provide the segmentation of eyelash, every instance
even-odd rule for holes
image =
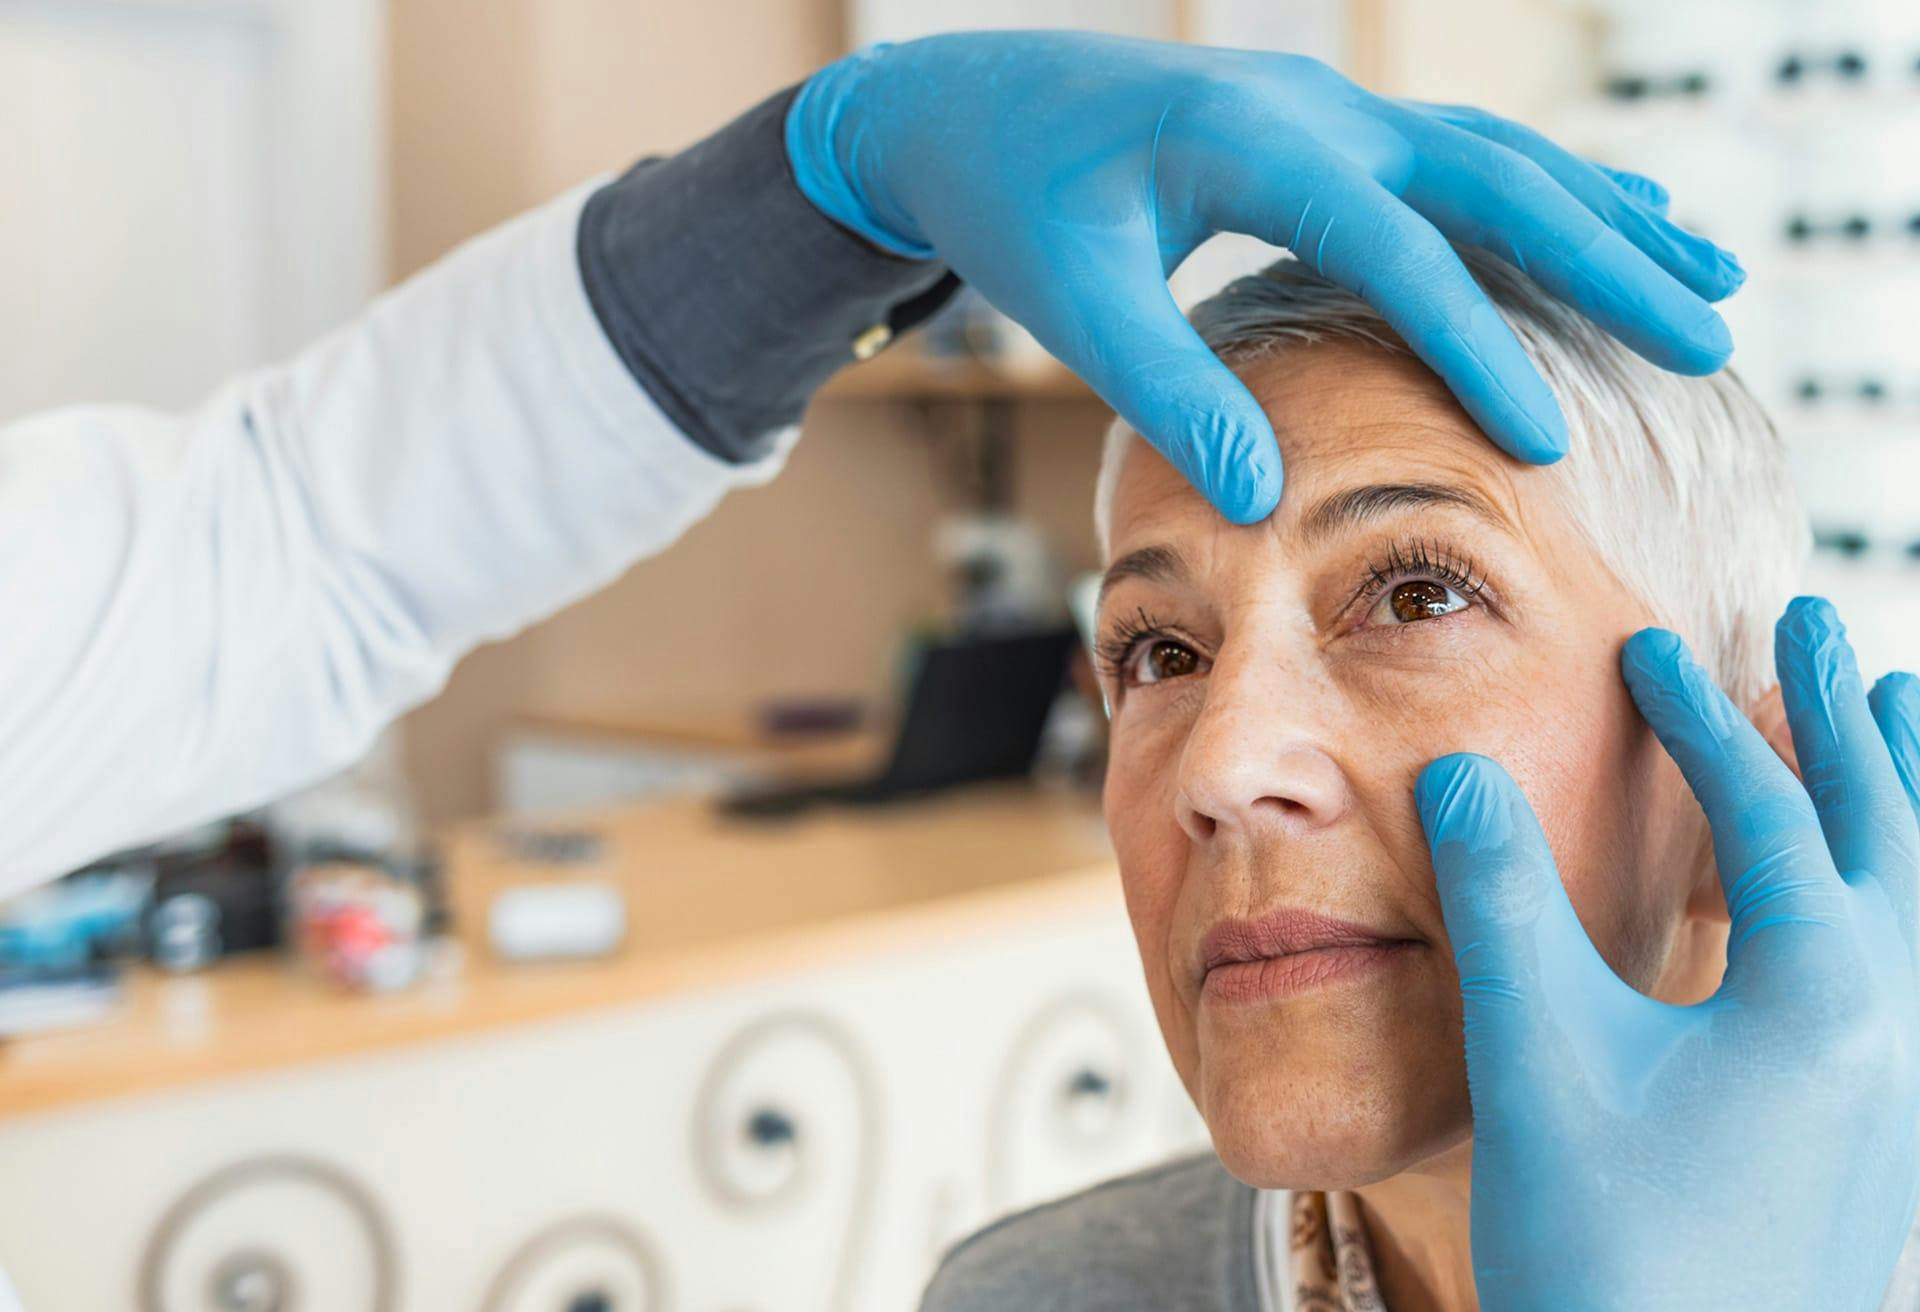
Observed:
[[[1363,602],[1369,607],[1393,585],[1424,578],[1446,583],[1472,604],[1477,604],[1487,581],[1471,557],[1457,555],[1442,543],[1416,540],[1391,546],[1382,561],[1368,564],[1366,577],[1339,612],[1344,615]],[[1144,641],[1170,641],[1191,647],[1196,645],[1174,627],[1156,620],[1143,608],[1136,607],[1134,615],[1117,618],[1108,632],[1095,643],[1094,658],[1103,676],[1124,684],[1124,673]]]
[[[1444,543],[1413,540],[1407,543],[1391,545],[1383,562],[1369,565],[1367,577],[1351,596],[1341,613],[1346,614],[1356,603],[1376,601],[1391,586],[1421,578],[1432,579],[1449,585],[1471,603],[1476,603],[1487,582],[1471,558],[1454,554]]]
[[[1156,620],[1143,608],[1136,608],[1134,615],[1118,617],[1108,631],[1095,644],[1095,660],[1102,674],[1117,682],[1121,681],[1125,669],[1142,642],[1149,640],[1166,640],[1184,643],[1188,640],[1176,633],[1171,627]]]

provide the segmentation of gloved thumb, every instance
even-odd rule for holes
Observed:
[[[1546,839],[1526,797],[1502,767],[1484,756],[1457,754],[1435,760],[1419,776],[1415,796],[1429,843],[1445,923],[1459,972],[1469,1076],[1477,1116],[1504,1109],[1516,1111],[1548,1091],[1551,1083],[1576,1077],[1586,1066],[1575,1054],[1609,1041],[1608,1022],[1627,1020],[1635,1000],[1646,1001],[1621,982],[1595,950],[1568,899]]]

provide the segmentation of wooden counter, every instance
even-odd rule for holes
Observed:
[[[423,983],[391,997],[348,995],[318,985],[280,955],[241,958],[200,975],[174,978],[143,970],[131,975],[126,1005],[106,1023],[0,1045],[0,1116],[254,1072],[530,1022],[912,945],[1081,904],[1111,905],[1119,896],[1097,804],[1080,795],[1010,785],[974,789],[929,802],[866,810],[821,810],[795,819],[753,822],[722,819],[703,798],[527,822],[478,823],[454,831],[446,846],[447,886],[457,928]],[[485,909],[498,888],[554,877],[554,869],[515,860],[500,836],[513,829],[598,833],[603,840],[602,870],[628,897],[629,936],[619,955],[584,964],[510,965],[495,960],[484,945]]]

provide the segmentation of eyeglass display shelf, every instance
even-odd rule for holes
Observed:
[[[1628,125],[1685,132],[1706,123],[1724,127],[1760,126],[1771,130],[1804,128],[1843,120],[1894,121],[1903,116],[1920,114],[1920,77],[1915,78],[1912,86],[1805,89],[1761,93],[1746,88],[1721,94],[1644,101],[1605,99],[1584,100],[1562,107],[1556,115],[1557,136],[1576,134],[1584,128]]]

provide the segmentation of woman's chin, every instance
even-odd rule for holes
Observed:
[[[1400,1173],[1410,1163],[1384,1151],[1379,1143],[1358,1148],[1320,1142],[1276,1144],[1224,1140],[1216,1135],[1214,1149],[1229,1172],[1243,1183],[1260,1189],[1301,1191],[1310,1190],[1350,1190],[1368,1185]]]
[[[1280,1074],[1208,1083],[1203,1111],[1217,1155],[1235,1178],[1260,1189],[1344,1190],[1362,1187],[1396,1175],[1468,1138],[1471,1122],[1463,1081],[1457,1111],[1449,1112],[1450,1096],[1435,1097],[1429,1084],[1426,1098],[1405,1103],[1379,1089],[1323,1087],[1306,1091]]]

